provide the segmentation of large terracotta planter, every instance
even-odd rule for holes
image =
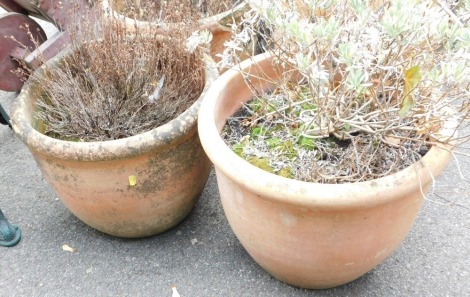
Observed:
[[[210,47],[210,54],[215,61],[219,61],[221,59],[217,55],[222,53],[224,49],[224,43],[232,38],[231,25],[234,20],[238,19],[248,10],[249,6],[242,1],[242,2],[231,9],[221,13],[205,18],[199,20],[198,25],[194,30],[209,30],[213,35]],[[143,21],[127,17],[119,13],[112,8],[109,1],[105,0],[102,3],[104,10],[110,13],[117,19],[122,21],[131,32],[137,27],[144,30],[151,29],[157,29],[161,30],[162,34],[170,34],[170,32],[182,24],[175,23],[160,23]]]
[[[197,115],[202,97],[216,76],[216,71],[208,68],[206,72],[206,84],[202,95],[190,108],[173,120],[153,130],[134,136],[118,140],[98,142],[72,142],[59,140],[45,136],[36,130],[38,124],[34,117],[35,103],[42,86],[34,83],[28,82],[12,107],[12,121],[15,132],[28,147],[47,181],[55,191],[60,199],[70,211],[85,223],[103,232],[120,237],[142,237],[156,234],[169,229],[184,219],[191,211],[203,190],[211,169],[211,165],[200,144],[197,129]],[[46,66],[55,67],[60,60],[55,58],[37,70],[42,72]],[[131,185],[130,176],[136,176],[136,185]]]
[[[239,109],[242,103],[251,99],[252,94],[239,71],[232,69],[223,74],[212,86],[206,94],[199,113],[199,132],[203,148],[215,166],[218,185],[224,210],[232,229],[244,247],[255,261],[271,274],[286,283],[305,288],[328,288],[347,283],[368,272],[390,255],[405,237],[412,225],[423,201],[423,193],[428,190],[432,181],[445,167],[450,157],[449,150],[433,147],[419,162],[404,170],[392,175],[371,181],[338,185],[310,183],[284,178],[259,169],[240,158],[227,147],[219,135],[227,119]],[[239,67],[253,75],[263,73],[269,77],[277,77],[269,57],[260,55],[242,63]],[[253,84],[260,89],[271,88],[267,80],[252,80]]]

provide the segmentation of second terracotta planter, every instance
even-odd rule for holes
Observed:
[[[242,159],[228,148],[219,135],[228,117],[232,116],[243,104],[252,98],[252,92],[238,69],[226,71],[212,86],[204,98],[199,115],[199,130],[202,146],[215,166],[222,204],[231,227],[244,247],[255,261],[275,277],[289,284],[305,288],[327,288],[342,285],[359,277],[374,268],[391,254],[408,233],[423,202],[423,195],[429,188],[433,180],[445,167],[451,155],[447,149],[434,147],[417,163],[395,174],[371,181],[336,185],[303,182],[278,176],[259,169]],[[250,87],[266,90],[272,87],[268,80],[255,78],[266,77],[275,78],[283,74],[275,71],[268,56],[261,55],[240,64],[240,70],[252,78]]]
[[[193,31],[204,30],[208,30],[213,34],[210,46],[210,52],[211,56],[216,62],[220,61],[220,57],[217,56],[222,53],[225,47],[224,43],[232,38],[231,24],[236,20],[240,19],[243,14],[249,9],[248,5],[242,1],[238,4],[224,12],[215,15],[200,19]],[[182,24],[174,23],[161,23],[144,21],[127,17],[127,16],[121,14],[110,5],[110,1],[104,0],[102,3],[104,10],[121,22],[126,25],[127,29],[131,32],[138,28],[141,30],[156,29],[161,31],[162,35],[171,34],[171,31],[177,29]]]

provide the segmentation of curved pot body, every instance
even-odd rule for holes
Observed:
[[[140,237],[154,235],[169,229],[184,219],[192,209],[202,192],[211,169],[211,164],[201,146],[197,131],[197,116],[202,96],[186,111],[173,120],[153,130],[124,139],[99,142],[74,142],[58,140],[39,133],[36,129],[38,124],[34,117],[36,99],[41,91],[41,85],[28,82],[12,107],[12,121],[15,132],[28,147],[47,181],[53,188],[66,207],[81,220],[92,227],[109,234],[122,237]],[[203,95],[216,76],[215,70],[207,69],[206,74],[206,84]],[[46,66],[52,67],[60,60],[56,58],[48,62]],[[135,185],[131,182],[135,176]],[[43,71],[43,66],[37,71]]]
[[[203,101],[199,115],[199,133],[203,147],[215,166],[220,194],[225,213],[234,232],[242,244],[254,260],[275,277],[289,284],[305,288],[327,288],[345,284],[368,272],[390,255],[405,237],[412,225],[423,201],[423,192],[427,191],[432,181],[445,167],[450,157],[449,150],[433,147],[421,161],[398,173],[375,180],[350,184],[322,184],[303,182],[278,176],[259,169],[240,158],[227,147],[219,135],[227,119],[239,109],[242,103],[251,99],[252,94],[239,71],[231,69],[222,75],[210,88]],[[278,74],[271,66],[271,59],[263,54],[241,63],[240,68],[254,75],[274,77]],[[253,85],[260,89],[270,88],[268,80],[254,80]]]

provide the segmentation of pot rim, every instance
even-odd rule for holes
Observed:
[[[29,109],[29,97],[30,89],[37,85],[33,81],[28,80],[12,105],[11,110],[11,120],[13,129],[19,137],[32,151],[64,160],[81,161],[103,161],[127,158],[146,153],[152,150],[162,150],[170,148],[180,142],[185,135],[192,130],[197,123],[198,112],[203,97],[218,76],[218,72],[212,64],[206,58],[204,63],[205,71],[205,84],[203,89],[197,100],[187,109],[175,118],[164,124],[149,131],[125,138],[114,140],[83,142],[75,142],[56,139],[45,135],[34,129],[26,116]],[[53,67],[52,65],[59,63],[66,51],[58,55],[40,67],[34,72],[42,72],[47,67]]]
[[[444,169],[451,157],[451,146],[435,145],[416,163],[396,173],[380,178],[362,182],[338,184],[329,184],[306,182],[279,176],[260,169],[246,161],[234,153],[224,142],[220,135],[215,122],[216,105],[224,98],[232,95],[225,91],[226,87],[232,80],[241,79],[240,68],[247,71],[253,64],[267,61],[271,58],[269,54],[260,54],[245,61],[222,74],[217,81],[213,83],[203,99],[199,113],[198,130],[202,145],[206,153],[213,163],[216,169],[246,189],[255,193],[267,199],[308,207],[319,207],[327,209],[370,207],[397,199],[398,186],[404,195],[420,190],[424,198],[425,187],[433,182],[435,177]]]
[[[225,24],[221,24],[225,19],[230,18],[235,15],[235,16],[243,14],[249,5],[243,1],[240,1],[240,3],[228,10],[215,15],[200,19],[199,22],[199,27],[195,30],[202,30],[206,29],[212,31],[230,31],[230,28],[226,28]],[[136,26],[144,28],[160,28],[164,31],[169,31],[173,28],[177,27],[179,23],[159,23],[134,19],[126,16],[113,9],[110,4],[108,0],[102,0],[102,6],[105,11],[111,12],[114,17],[123,21],[128,25],[132,27]]]

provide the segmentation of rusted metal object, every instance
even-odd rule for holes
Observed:
[[[13,1],[9,0],[1,0],[0,2],[0,6],[6,10],[7,11],[11,12],[15,12],[23,14],[28,14],[28,11],[23,7],[17,3]]]
[[[55,56],[58,53],[69,43],[69,35],[67,32],[67,28],[72,25],[73,17],[82,14],[86,14],[87,9],[93,2],[86,0],[66,1],[52,0],[48,1],[42,0],[0,0],[0,6],[9,12],[5,15],[0,16],[0,89],[7,91],[18,91],[23,87],[23,82],[12,73],[19,65],[18,61],[23,61],[26,65],[32,69],[37,69],[41,64]],[[41,27],[32,19],[27,16],[33,16],[45,20],[54,24],[60,30],[48,40]],[[36,42],[26,40],[26,38],[31,39],[25,30],[20,29],[26,24],[30,26],[30,30]],[[11,35],[15,39],[25,43],[26,47],[20,45],[12,41]],[[5,39],[5,35],[10,37]]]
[[[85,8],[91,6],[94,1],[87,0],[62,1],[58,0],[0,0],[0,6],[10,12],[16,12],[36,17],[52,23],[61,31],[65,31],[72,20],[71,15],[83,12]]]
[[[25,56],[34,51],[38,45],[44,42],[47,38],[45,33],[41,27],[31,18],[23,14],[10,12],[5,14],[0,14],[0,89],[7,91],[19,91],[23,85],[23,81],[16,75],[12,72],[21,66],[18,60],[24,60]],[[35,40],[34,42],[31,37]]]
[[[68,44],[70,40],[69,34],[68,30],[54,35],[44,43],[40,47],[40,51],[36,51],[32,53],[25,58],[25,62],[32,68],[35,69],[39,68],[44,61],[48,61],[52,58]],[[39,53],[41,53],[41,56],[38,56]]]

